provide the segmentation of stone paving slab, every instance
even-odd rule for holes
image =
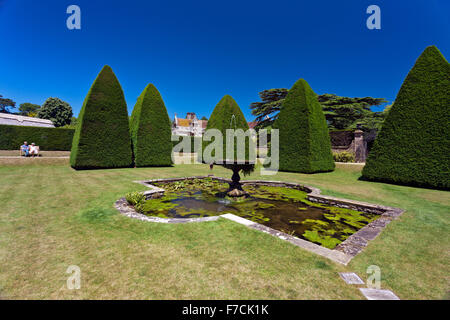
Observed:
[[[256,224],[256,223],[247,219],[237,216],[233,214],[228,213],[226,214],[221,215],[222,218],[226,218],[227,219],[244,225],[249,226]]]
[[[364,283],[360,277],[355,273],[339,273],[340,277],[348,284],[364,284]]]
[[[388,290],[375,289],[367,288],[360,288],[361,293],[369,300],[400,300],[392,291]]]

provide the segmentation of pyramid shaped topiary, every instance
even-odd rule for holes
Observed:
[[[226,146],[227,142],[226,137],[226,129],[242,129],[245,133],[249,128],[248,124],[240,108],[234,99],[229,95],[225,95],[215,107],[208,121],[206,130],[213,129],[217,129],[222,133],[223,139],[223,155],[218,157],[221,161],[228,160],[233,160],[231,159],[227,159],[226,154]],[[237,160],[237,139],[235,139],[234,146],[235,153],[234,151],[235,160]],[[246,153],[246,157],[248,157],[248,138],[246,138],[246,143],[245,147]],[[203,141],[203,149],[212,142],[207,141]],[[245,160],[244,158],[239,160]],[[214,151],[212,154],[215,155]]]
[[[112,70],[109,66],[104,66],[96,78],[85,99],[80,113],[72,144],[70,159],[71,166],[76,169],[87,169],[106,168],[129,167],[132,163],[132,156],[127,107],[121,86]]]
[[[293,86],[286,97],[277,119],[274,124],[274,128],[279,129],[279,170],[284,171],[310,173],[332,171],[335,167],[331,150],[331,144],[326,120],[316,95],[304,79],[299,79]]]
[[[449,175],[450,171],[449,157],[450,153],[450,116],[449,112],[450,100],[450,65],[438,49],[434,46],[429,46],[421,54],[403,82],[395,101],[385,120],[372,148],[362,173],[364,179],[417,186],[431,187],[448,189],[450,185]]]
[[[153,166],[168,166],[172,165],[171,152],[172,152],[171,131],[171,123],[165,105],[159,92],[153,84],[148,84],[138,99],[132,113],[130,127],[135,165],[138,167]]]

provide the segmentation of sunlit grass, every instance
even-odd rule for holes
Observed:
[[[119,214],[113,207],[114,201],[128,192],[146,188],[132,181],[153,178],[204,175],[210,173],[209,167],[202,165],[183,165],[165,168],[149,168],[75,171],[70,168],[66,159],[47,159],[33,162],[30,158],[16,163],[0,158],[0,298],[49,299],[176,299],[359,299],[363,298],[355,286],[346,285],[338,276],[339,271],[356,271],[364,280],[366,267],[376,263],[382,270],[382,287],[393,290],[400,298],[443,298],[448,290],[449,209],[450,199],[448,192],[359,181],[361,166],[338,165],[335,172],[311,175],[279,173],[275,176],[259,176],[259,169],[246,179],[257,178],[298,182],[318,187],[326,194],[400,207],[407,210],[399,220],[390,224],[386,230],[346,267],[339,265],[268,235],[222,219],[215,222],[170,225],[149,223],[130,219]],[[68,265],[79,265],[82,273],[81,290],[68,290],[66,286]],[[230,177],[231,172],[215,165],[213,173],[218,176]]]

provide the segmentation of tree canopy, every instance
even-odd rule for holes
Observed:
[[[38,110],[37,116],[42,119],[46,119],[51,120],[56,127],[60,127],[65,125],[70,124],[73,114],[71,106],[67,103],[58,98],[54,98],[50,97],[44,103],[42,107]]]
[[[381,112],[372,112],[370,108],[373,106],[378,106],[388,102],[382,98],[363,97],[363,98],[353,97],[344,97],[332,94],[317,95],[317,100],[321,105],[330,130],[354,129],[359,122],[365,130],[379,128],[384,119],[385,113]],[[251,103],[252,114],[257,118],[254,120],[259,122],[257,129],[270,127],[277,118],[279,112],[288,93],[288,89],[282,88],[264,90],[258,94],[262,101],[258,102]]]
[[[19,114],[25,116],[29,116],[33,117],[37,116],[37,113],[41,106],[36,104],[26,102],[19,105]]]
[[[11,110],[9,109],[14,109],[16,104],[17,103],[12,100],[13,99],[5,98],[1,95],[0,96],[0,113],[11,113]]]

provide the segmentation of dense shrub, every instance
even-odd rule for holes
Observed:
[[[127,167],[131,166],[132,162],[131,140],[130,138],[128,114],[123,92],[119,82],[109,66],[105,66],[101,71],[95,80],[86,97],[79,115],[77,126],[75,132],[72,146],[70,162],[72,167],[76,169],[85,169],[104,168]]]
[[[141,192],[131,192],[126,194],[125,198],[129,204],[134,206],[135,205],[145,202],[145,195]]]
[[[58,98],[54,98],[50,97],[44,103],[40,109],[38,109],[37,114],[38,118],[51,120],[55,126],[55,127],[59,127],[64,126],[70,124],[73,114],[71,106],[66,102]]]
[[[134,162],[137,167],[154,166],[168,166],[172,165],[172,161],[171,154],[172,150],[171,133],[171,123],[165,105],[159,92],[153,84],[149,84],[139,97],[132,113],[130,126],[132,143],[133,147]]]
[[[209,119],[206,130],[213,129],[217,129],[223,134],[223,155],[218,157],[220,159],[217,163],[223,162],[225,159],[230,160],[237,160],[237,138],[234,139],[234,159],[227,159],[226,154],[226,129],[242,129],[245,133],[249,128],[248,124],[240,108],[234,99],[229,95],[225,95],[219,102],[214,109]],[[241,160],[248,160],[248,146],[249,148],[248,138],[246,138],[245,149],[245,159],[238,159]],[[214,141],[203,141],[203,151],[208,145]],[[213,151],[212,156],[216,155]]]
[[[70,150],[74,133],[73,129],[54,128],[8,125],[0,125],[0,150],[18,150],[25,140],[29,143],[35,142],[40,148],[40,150],[49,151],[66,151]]]
[[[333,155],[334,161],[339,162],[355,162],[355,154],[350,152],[343,151],[341,152],[333,152]]]
[[[375,141],[362,173],[365,179],[418,186],[442,188],[448,189],[450,185],[449,175],[450,171],[449,159],[450,149],[450,116],[449,112],[450,98],[450,65],[444,57],[436,47],[432,46],[425,49],[405,79],[393,105]]]
[[[330,138],[326,121],[321,106],[317,100],[317,96],[304,79],[299,79],[293,86],[286,97],[278,117],[274,124],[274,128],[279,129],[279,170],[297,172],[308,173],[332,171],[335,165],[332,157]]]

